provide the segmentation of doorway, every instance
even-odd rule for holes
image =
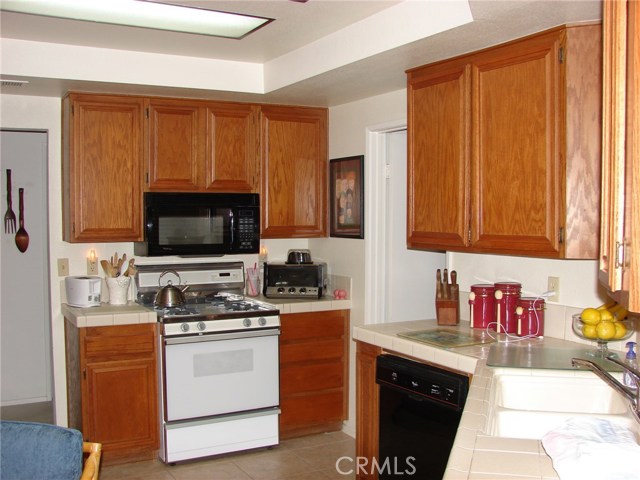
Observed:
[[[365,222],[369,227],[365,237],[366,258],[365,262],[366,294],[365,317],[368,323],[383,323],[435,318],[435,270],[445,268],[446,258],[445,253],[414,250],[409,250],[406,245],[407,189],[407,138],[406,125],[399,123],[380,126],[368,130],[367,154],[370,159],[370,166],[365,188],[370,193],[367,197],[368,217]]]
[[[12,208],[17,218],[15,230],[19,229],[19,188],[24,189],[24,227],[29,237],[28,248],[23,252],[18,251],[15,241],[15,233],[6,232],[2,224],[0,292],[1,296],[0,319],[0,418],[53,423],[51,322],[48,246],[48,140],[46,131],[19,130],[1,129],[0,134],[0,160],[2,175],[2,201],[0,210],[3,216],[8,208],[7,197],[11,194]],[[7,190],[7,169],[12,173],[11,193]]]

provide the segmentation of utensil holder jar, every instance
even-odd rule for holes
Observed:
[[[517,335],[521,336],[542,337],[544,333],[544,320],[545,300],[541,298],[531,297],[521,297],[516,308],[517,328]]]
[[[498,328],[498,333],[504,333],[515,334],[517,330],[516,310],[521,292],[521,284],[517,282],[501,282],[494,284],[495,288],[495,295],[496,325]]]
[[[128,293],[131,280],[131,277],[119,276],[121,277],[107,277],[106,280],[107,286],[109,290],[109,303],[112,305],[123,305],[127,303],[128,297]]]
[[[471,328],[480,328],[485,329],[488,327],[495,331],[495,287],[491,284],[476,284],[470,286],[471,292],[469,295],[470,315],[470,324]]]

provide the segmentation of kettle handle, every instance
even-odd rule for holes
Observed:
[[[161,279],[164,275],[168,273],[172,273],[176,276],[178,277],[178,285],[182,284],[181,283],[181,278],[177,271],[172,269],[171,269],[164,271],[159,277],[158,282],[159,286],[163,286],[160,283]],[[171,282],[170,279],[169,282]]]

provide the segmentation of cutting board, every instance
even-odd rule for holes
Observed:
[[[398,336],[444,348],[451,348],[490,343],[494,341],[492,338],[486,336],[481,333],[466,333],[451,329],[436,328],[435,329],[398,333]]]

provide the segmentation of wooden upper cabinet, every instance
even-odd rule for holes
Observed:
[[[634,312],[640,312],[640,260],[637,253],[640,249],[640,240],[637,231],[640,226],[640,212],[638,208],[637,197],[640,186],[640,47],[638,40],[640,16],[637,2],[621,0],[606,0],[603,5],[604,47],[603,70],[604,85],[603,89],[602,200],[602,215],[599,279],[615,299]]]
[[[63,240],[70,242],[110,242],[142,240],[142,176],[144,152],[143,144],[144,100],[137,97],[78,94],[72,93],[63,98]]]
[[[409,71],[409,167],[419,165],[409,178],[408,245],[417,248],[528,255],[555,258],[596,258],[598,249],[600,160],[600,26],[562,27],[451,60]],[[424,79],[439,79],[433,86]]]
[[[409,127],[408,132],[408,202],[407,243],[410,248],[419,248],[425,245],[433,245],[443,249],[466,246],[469,221],[469,143],[470,125],[469,118],[471,78],[469,65],[465,62],[452,61],[439,68],[422,69],[411,73],[408,88]]]
[[[148,189],[152,191],[197,191],[203,175],[202,167],[205,147],[204,112],[201,105],[183,100],[165,99],[152,99],[147,103],[148,125]]]
[[[238,192],[257,192],[259,188],[259,136],[258,123],[259,107],[251,104],[207,104],[206,113],[207,132],[205,166],[205,183],[204,188],[208,190]]]
[[[261,218],[263,238],[319,237],[326,236],[327,213],[326,208],[327,144],[327,110],[323,108],[315,108],[272,106],[261,106],[261,145],[262,211]]]

